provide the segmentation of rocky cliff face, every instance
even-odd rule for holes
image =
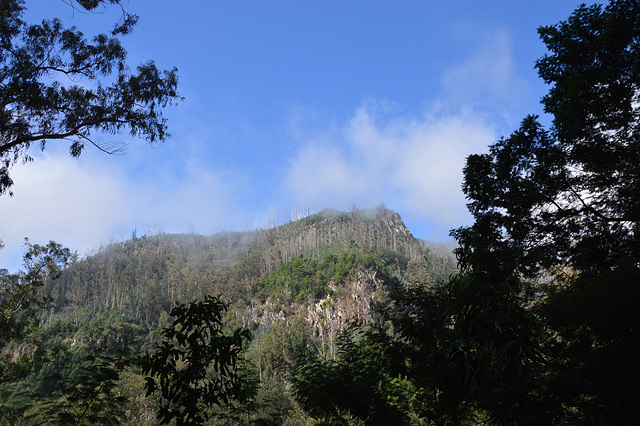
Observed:
[[[339,297],[327,297],[320,300],[308,308],[306,314],[306,320],[313,329],[315,337],[333,339],[346,325],[354,323],[359,324],[377,323],[380,319],[374,305],[387,303],[389,293],[398,281],[376,270],[359,268],[353,279],[348,281],[344,287],[344,293]]]
[[[281,319],[288,323],[293,316],[302,316],[313,332],[313,336],[323,341],[334,341],[337,334],[346,326],[350,324],[367,324],[380,322],[381,318],[376,309],[377,305],[389,303],[389,295],[397,285],[401,285],[401,277],[391,275],[377,268],[358,267],[351,278],[338,285],[332,283],[328,284],[330,295],[308,303],[295,303],[285,306],[270,299],[259,305],[254,305],[244,311],[244,325],[248,326],[252,321],[266,327]]]

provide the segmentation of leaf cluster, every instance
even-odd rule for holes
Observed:
[[[146,379],[146,391],[149,396],[158,389],[163,399],[158,418],[164,424],[175,418],[178,424],[202,424],[206,418],[205,408],[229,403],[235,400],[241,401],[245,400],[250,391],[239,371],[243,345],[251,336],[247,330],[238,329],[231,335],[225,335],[222,331],[222,315],[228,306],[217,297],[205,296],[204,300],[186,305],[180,303],[171,311],[172,323],[162,331],[162,340],[155,353],[145,355],[139,360],[143,373],[149,375]]]
[[[51,305],[51,299],[40,292],[46,281],[59,277],[63,266],[67,264],[71,256],[69,250],[54,242],[45,245],[31,244],[26,241],[26,253],[23,258],[26,271],[15,274],[0,274],[0,355],[4,359],[0,366],[0,383],[22,377],[32,371],[42,360],[42,348],[38,341],[31,339],[40,322],[40,312]],[[15,345],[19,342],[28,346],[29,350],[20,350],[21,354],[17,357],[12,355],[16,350]]]
[[[69,142],[70,155],[78,157],[87,143],[112,154],[118,150],[118,146],[99,143],[92,134],[96,132],[115,134],[127,128],[131,135],[137,135],[152,142],[162,141],[168,137],[166,122],[161,113],[162,109],[179,99],[177,91],[177,70],[161,71],[150,61],[140,65],[133,72],[126,63],[126,52],[119,39],[130,32],[137,21],[137,16],[124,14],[123,20],[108,34],[98,34],[90,40],[75,27],[66,28],[59,19],[45,20],[38,24],[28,24],[22,18],[26,9],[23,0],[7,0],[2,2],[0,13],[0,127],[0,195],[10,191],[13,182],[9,175],[9,168],[18,161],[31,161],[32,157],[26,151],[36,142],[42,150],[49,141],[64,140]],[[117,1],[99,1],[91,0],[78,2],[81,7],[91,10],[103,3],[121,3]]]

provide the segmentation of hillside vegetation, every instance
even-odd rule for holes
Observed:
[[[3,406],[17,418],[25,414],[36,424],[40,418],[31,401],[54,405],[59,413],[61,401],[69,397],[71,390],[90,379],[95,381],[96,358],[86,358],[97,353],[140,353],[153,350],[163,328],[169,324],[172,307],[211,295],[218,296],[230,305],[223,319],[224,330],[249,329],[253,340],[245,349],[249,368],[255,376],[253,398],[249,408],[251,418],[281,424],[294,413],[305,417],[292,400],[289,379],[297,356],[308,348],[330,357],[335,356],[337,338],[343,329],[351,324],[383,323],[379,307],[393,305],[391,294],[399,287],[417,283],[434,284],[452,273],[450,254],[434,253],[413,237],[397,213],[380,206],[375,209],[346,212],[326,210],[277,227],[246,232],[224,232],[209,236],[190,234],[168,234],[146,235],[106,246],[84,259],[74,258],[57,279],[47,281],[43,291],[54,300],[50,309],[42,318],[43,326],[39,334],[46,355],[41,366],[31,374],[0,386],[0,395],[7,403]],[[124,397],[116,420],[120,423],[140,424],[142,418],[154,419],[155,399],[146,397],[140,406],[143,381],[139,369],[127,369],[113,386]],[[218,418],[234,419],[235,413],[218,413]],[[276,414],[272,404],[282,405]]]
[[[245,232],[225,232],[209,236],[190,234],[160,234],[133,238],[120,244],[112,244],[83,260],[73,262],[63,273],[60,279],[48,285],[47,292],[55,298],[56,314],[72,317],[83,311],[100,312],[115,311],[131,320],[155,327],[160,316],[176,303],[198,299],[208,294],[220,294],[238,309],[245,309],[265,304],[277,304],[286,314],[300,304],[308,304],[334,295],[338,288],[344,288],[349,280],[355,278],[358,267],[362,270],[375,270],[381,261],[395,274],[407,281],[435,281],[448,275],[452,269],[446,256],[434,254],[412,236],[398,215],[382,207],[374,210],[359,210],[349,213],[327,210],[275,228]],[[245,311],[246,321],[254,319],[250,311]]]
[[[606,5],[581,5],[564,21],[537,30],[548,51],[535,65],[550,91],[540,101],[551,119],[547,127],[534,115],[524,117],[517,129],[489,146],[485,152],[467,156],[462,187],[473,223],[454,229],[456,262],[440,248],[414,239],[398,215],[383,208],[345,212],[329,210],[269,229],[209,236],[155,234],[113,244],[82,260],[57,243],[25,245],[24,271],[12,275],[0,268],[0,424],[94,424],[417,425],[640,425],[640,407],[637,399],[640,289],[640,85],[640,1],[612,0]],[[127,126],[151,140],[163,139],[165,127],[155,110],[175,97],[174,73],[126,86],[123,74],[115,91],[80,92],[55,83],[51,107],[37,96],[43,85],[28,85],[44,72],[68,72],[60,55],[76,54],[81,69],[126,70],[117,37],[130,31],[136,19],[126,19],[96,46],[88,45],[75,29],[33,27],[22,21],[23,2],[8,1],[2,42],[9,57],[5,74],[14,80],[18,102],[6,102],[0,194],[12,188],[7,167],[25,157],[30,143],[41,138],[42,129],[75,138],[70,154],[79,155],[92,130],[115,132]],[[112,100],[114,92],[134,102],[116,114],[105,116],[104,94]],[[121,0],[76,2],[86,10]],[[151,110],[138,110],[140,94]],[[79,108],[67,108],[68,94]],[[48,65],[38,58],[51,54]],[[154,74],[151,64],[140,70]],[[24,65],[37,64],[30,74]],[[90,105],[99,107],[86,117]]]

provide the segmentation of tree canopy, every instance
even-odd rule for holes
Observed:
[[[222,329],[223,312],[227,309],[227,305],[217,297],[207,296],[201,301],[193,302],[188,305],[179,304],[173,308],[170,314],[173,319],[172,324],[162,330],[163,339],[154,354],[145,354],[140,360],[143,372],[148,375],[145,386],[148,396],[157,390],[161,393],[162,401],[158,416],[162,424],[166,424],[175,419],[178,425],[203,424],[208,416],[207,409],[216,405],[229,404],[234,400],[243,401],[251,394],[251,386],[241,373],[239,364],[242,359],[242,346],[250,337],[250,332],[245,329],[238,329],[231,335],[225,335]]]
[[[521,367],[545,369],[535,386],[555,398],[560,407],[571,411],[582,422],[627,424],[637,422],[640,415],[630,395],[640,372],[633,366],[633,355],[640,346],[636,308],[640,299],[640,243],[638,231],[640,220],[640,144],[638,130],[640,83],[639,53],[640,31],[640,2],[621,0],[605,5],[581,6],[565,21],[538,29],[549,52],[535,63],[540,76],[552,87],[541,103],[554,120],[547,131],[534,115],[525,118],[516,132],[492,145],[487,154],[469,156],[464,172],[464,188],[475,224],[452,231],[460,245],[457,254],[469,284],[454,290],[453,296],[481,287],[504,313],[513,308],[526,308],[525,317],[538,321],[539,340],[531,346],[531,331],[514,329],[510,343],[518,345]],[[520,316],[505,316],[494,326],[504,331]],[[472,300],[460,309],[465,310],[479,306]],[[484,345],[496,345],[494,339]],[[527,363],[535,359],[536,366]]]
[[[410,380],[403,388],[414,393],[413,414],[436,423],[545,424],[639,424],[640,414],[635,397],[640,371],[635,360],[640,344],[637,308],[640,304],[640,144],[638,128],[640,109],[640,1],[616,0],[607,5],[579,6],[565,22],[539,28],[539,33],[549,52],[535,63],[540,76],[551,87],[541,104],[554,121],[547,129],[534,114],[523,119],[517,131],[491,145],[486,154],[469,155],[464,170],[463,188],[474,223],[451,231],[458,243],[459,273],[435,288],[402,286],[386,313],[393,328],[388,343],[405,349],[388,353],[396,358],[393,368],[375,367],[377,378],[368,389],[379,393],[392,378]],[[358,401],[317,399],[309,380],[347,362],[350,367],[367,359],[362,347],[374,348],[377,340],[366,337],[341,346],[338,362],[311,360],[300,371],[296,392],[301,402],[326,413],[338,410],[375,424],[359,411]],[[359,373],[345,368],[343,374],[354,376],[333,382],[347,383]]]
[[[11,193],[12,181],[9,170],[15,163],[31,161],[28,150],[34,143],[44,150],[47,144],[56,141],[67,141],[71,156],[78,157],[88,144],[111,154],[119,149],[117,145],[96,141],[95,133],[114,134],[128,130],[130,134],[139,136],[151,142],[162,141],[168,137],[166,120],[162,115],[162,109],[179,99],[177,91],[177,69],[160,71],[152,61],[140,64],[133,71],[126,62],[127,53],[121,42],[122,38],[132,31],[139,17],[123,12],[122,18],[109,33],[97,35],[89,40],[77,27],[65,27],[59,19],[44,20],[40,23],[27,23],[22,19],[26,8],[24,0],[1,0],[0,8],[0,194]],[[91,11],[102,5],[121,4],[121,0],[80,0],[65,2],[71,7]]]
[[[45,246],[27,243],[24,258],[25,272],[14,274],[8,274],[5,269],[0,271],[0,383],[18,378],[30,373],[42,355],[39,343],[36,339],[31,342],[32,334],[38,327],[40,322],[40,312],[51,306],[51,299],[41,293],[41,289],[47,280],[58,278],[62,269],[72,257],[69,250],[54,242],[51,242]],[[11,357],[12,353],[6,349],[17,342],[25,345],[19,356]]]
[[[640,218],[640,192],[638,188],[640,145],[638,141],[638,107],[640,14],[638,1],[616,1],[607,6],[580,6],[568,20],[555,25],[540,28],[539,32],[549,51],[536,65],[540,75],[552,87],[542,101],[545,111],[553,115],[553,127],[546,131],[534,116],[527,117],[515,133],[491,146],[488,154],[470,156],[465,169],[464,190],[470,200],[469,207],[476,220],[474,226],[458,229],[454,233],[463,248],[459,252],[463,267],[479,271],[497,263],[487,261],[486,255],[505,261],[503,270],[531,277],[551,265],[574,268],[579,271],[613,269],[623,258],[637,264],[640,248],[637,229]]]

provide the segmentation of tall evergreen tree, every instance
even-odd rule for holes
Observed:
[[[525,118],[516,132],[491,146],[488,154],[469,156],[464,172],[464,188],[475,223],[452,232],[460,244],[458,255],[468,283],[454,291],[453,297],[470,290],[489,294],[491,302],[505,315],[515,308],[531,319],[536,311],[547,329],[558,337],[548,346],[534,341],[519,328],[509,329],[520,316],[507,315],[492,324],[506,334],[504,341],[517,346],[518,365],[532,372],[531,355],[545,369],[549,394],[583,423],[638,424],[640,413],[631,395],[640,373],[633,360],[639,346],[637,307],[640,300],[640,143],[638,131],[640,84],[640,1],[619,0],[606,5],[581,6],[565,21],[538,29],[549,53],[535,63],[540,76],[552,87],[541,102],[554,121],[547,131],[534,116]],[[459,311],[470,312],[481,306],[471,298]],[[533,283],[539,293],[529,301],[524,296]],[[492,339],[483,343],[494,351],[500,349]],[[470,325],[463,316],[457,318],[459,328]],[[539,310],[529,308],[534,302]]]
[[[490,146],[488,153],[468,156],[463,185],[475,223],[451,231],[458,242],[459,273],[437,288],[402,286],[387,314],[395,328],[388,344],[405,349],[387,352],[396,359],[392,367],[376,369],[376,374],[389,380],[407,378],[421,409],[413,414],[438,423],[543,424],[640,424],[635,388],[640,376],[635,360],[640,346],[637,308],[640,304],[640,146],[638,127],[640,110],[640,1],[616,0],[607,5],[581,6],[565,21],[538,29],[549,53],[535,63],[541,77],[552,87],[541,103],[554,120],[547,130],[535,116],[526,117],[515,132]],[[367,358],[352,344],[344,344],[338,363],[313,360],[302,367],[295,381],[297,396],[307,411],[328,413],[338,409],[358,416],[358,399],[330,399],[347,388],[323,397],[309,379],[329,377],[333,386],[344,386],[358,373],[344,367],[340,381],[325,373],[347,360],[350,367]],[[380,392],[384,379],[373,381],[367,391]],[[361,347],[374,347],[375,341],[368,339],[358,342]]]

